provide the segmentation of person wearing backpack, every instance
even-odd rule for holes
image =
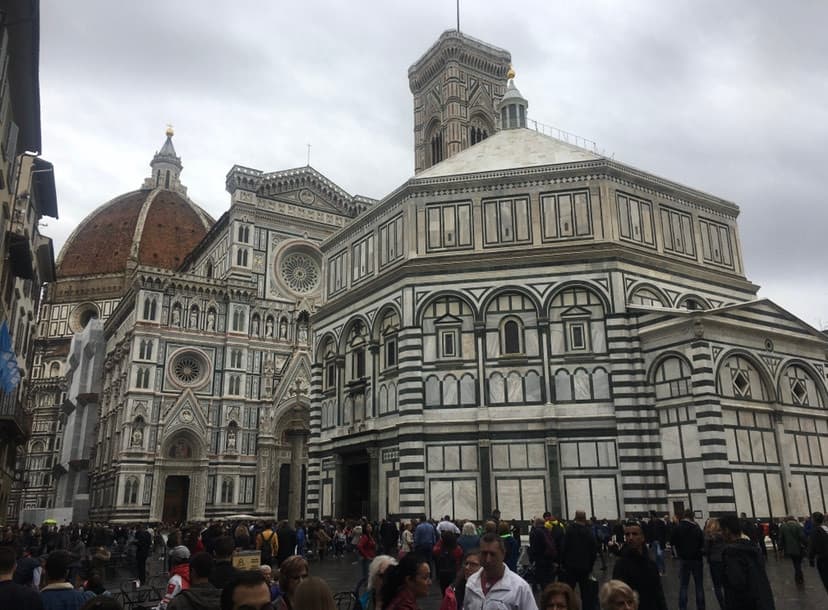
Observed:
[[[268,522],[264,530],[256,537],[256,548],[261,551],[260,563],[272,566],[278,553],[279,545],[278,537],[274,531],[272,522]]]
[[[451,530],[445,530],[441,532],[440,539],[433,547],[432,554],[434,558],[437,576],[440,587],[440,594],[443,595],[446,589],[456,579],[463,556],[463,550],[457,543],[457,536]]]
[[[542,591],[554,578],[554,565],[557,559],[557,552],[555,543],[550,530],[546,528],[543,519],[537,517],[530,532],[529,541],[529,558],[534,566],[534,582]]]

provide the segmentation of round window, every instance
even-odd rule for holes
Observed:
[[[203,356],[197,352],[187,351],[177,354],[174,358],[171,365],[171,371],[173,379],[180,385],[189,386],[194,386],[204,382],[207,377],[209,367]]]
[[[318,289],[320,281],[320,272],[318,263],[308,254],[302,251],[289,253],[282,258],[280,269],[281,278],[290,289],[301,294],[311,293]]]

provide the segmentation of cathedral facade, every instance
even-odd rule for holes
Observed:
[[[142,188],[112,200],[88,216],[65,245],[42,309],[31,383],[35,421],[26,459],[33,483],[16,491],[22,519],[63,511],[66,520],[171,521],[249,514],[282,518],[434,515],[478,520],[497,508],[506,519],[527,520],[548,510],[570,518],[578,508],[601,518],[692,508],[702,517],[735,511],[761,517],[808,513],[828,505],[827,337],[764,298],[745,275],[735,204],[645,172],[527,126],[528,103],[515,86],[508,52],[449,30],[408,71],[414,102],[415,176],[380,201],[351,195],[310,167],[268,173],[235,165],[227,175],[230,209],[215,222],[189,199],[179,178],[182,168],[169,133]]]
[[[318,244],[374,202],[370,199],[351,196],[310,167],[271,173],[235,166],[226,176],[231,208],[216,222],[188,198],[179,177],[182,169],[170,132],[151,164],[152,171],[140,190],[117,197],[92,213],[69,238],[58,259],[58,280],[50,286],[41,314],[41,337],[35,359],[33,406],[36,420],[28,458],[33,484],[20,491],[21,520],[57,515],[65,520],[174,521],[247,513],[300,517],[306,477],[310,375],[310,316],[318,306],[323,279]]]

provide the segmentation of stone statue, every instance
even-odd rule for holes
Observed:
[[[181,321],[181,308],[177,306],[172,308],[172,319],[171,324],[176,326],[180,325]]]
[[[307,343],[308,336],[307,327],[305,323],[299,324],[298,335],[299,342],[303,343]]]
[[[279,339],[283,340],[287,339],[287,323],[285,319],[280,320],[279,329]]]
[[[143,431],[139,428],[133,431],[131,439],[131,446],[136,447],[141,447],[143,444]]]
[[[199,328],[198,327],[198,310],[196,309],[192,309],[191,311],[189,324],[190,328],[195,329]]]
[[[266,336],[271,337],[273,336],[273,319],[269,316],[266,321]]]
[[[259,322],[259,318],[254,316],[252,321],[251,330],[251,335],[254,336],[258,336],[259,334],[259,328],[260,324]]]
[[[227,449],[230,451],[236,451],[236,434],[235,430],[231,429],[228,433],[227,440]]]
[[[209,330],[215,331],[216,327],[216,316],[214,310],[210,309],[207,315],[207,324]]]

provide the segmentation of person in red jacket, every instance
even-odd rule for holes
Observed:
[[[361,559],[362,574],[363,580],[367,580],[369,565],[376,555],[377,546],[372,534],[372,524],[366,523],[363,529],[363,533],[357,544],[357,551]]]

